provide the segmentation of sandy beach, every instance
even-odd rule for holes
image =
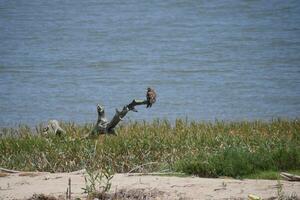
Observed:
[[[238,180],[227,178],[224,179],[220,178],[216,179],[210,178],[188,177],[177,177],[145,175],[142,176],[137,174],[132,175],[124,174],[115,174],[112,180],[112,186],[110,192],[114,192],[122,190],[131,191],[141,191],[148,194],[153,194],[150,199],[247,199],[249,194],[254,194],[264,199],[275,199],[278,194],[279,182],[275,180]],[[85,199],[87,195],[82,190],[85,186],[84,175],[85,177],[85,170],[68,173],[57,173],[39,172],[4,174],[0,179],[0,199],[27,199],[31,197],[35,194],[41,194],[50,195],[56,197],[65,198],[66,193],[68,186],[68,180],[71,178],[72,198],[80,198]],[[300,197],[300,182],[290,182],[281,180],[282,190],[286,195],[295,194]]]

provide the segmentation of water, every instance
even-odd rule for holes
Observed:
[[[179,118],[187,118],[193,120],[251,120],[258,119],[269,120],[275,117],[295,118],[300,116],[300,1],[205,1],[191,0],[183,1],[139,0],[117,1],[105,0],[81,1],[44,1],[36,0],[24,1],[0,0],[0,126],[9,126],[21,123],[34,124],[51,119],[80,122],[94,122],[96,118],[96,104],[100,103],[105,105],[109,117],[113,116],[115,108],[120,108],[135,98],[143,98],[147,86],[153,86],[158,92],[158,102],[150,109],[138,107],[139,113],[129,113],[125,120],[151,120],[155,118],[166,118],[172,120]]]

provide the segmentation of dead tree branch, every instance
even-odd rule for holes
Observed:
[[[101,134],[115,134],[115,128],[118,124],[126,115],[129,111],[132,111],[137,112],[137,109],[136,111],[135,106],[143,105],[147,105],[148,104],[148,100],[138,100],[134,99],[131,103],[123,107],[123,108],[120,112],[117,108],[115,114],[111,121],[109,123],[105,115],[105,112],[104,107],[98,104],[97,107],[98,119],[96,124],[93,129],[91,133],[92,136],[95,136]]]

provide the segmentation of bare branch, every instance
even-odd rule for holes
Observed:
[[[90,135],[91,136],[96,136],[100,134],[116,134],[115,132],[115,128],[118,124],[126,115],[129,111],[131,111],[138,112],[135,107],[141,105],[147,105],[147,108],[151,107],[156,101],[156,93],[153,88],[148,88],[147,91],[146,96],[147,100],[139,100],[135,99],[130,103],[128,105],[124,106],[122,110],[120,112],[117,108],[115,114],[109,123],[105,115],[105,112],[104,107],[98,104],[97,107],[98,118],[96,123]]]
[[[136,111],[135,106],[143,105],[147,105],[148,101],[146,100],[138,100],[134,99],[131,103],[123,107],[123,108],[120,112],[117,108],[115,114],[111,121],[109,123],[105,115],[105,111],[103,106],[97,105],[98,119],[96,124],[91,134],[93,135],[104,134],[115,134],[115,130],[114,129],[118,124],[126,115],[129,111],[132,111],[137,112],[137,109]]]

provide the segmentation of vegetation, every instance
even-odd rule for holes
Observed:
[[[88,194],[88,198],[86,199],[92,199],[96,198],[101,199],[110,199],[105,197],[109,195],[108,192],[111,187],[111,180],[113,177],[111,170],[108,168],[106,169],[101,169],[95,172],[96,171],[91,171],[87,170],[87,174],[85,177],[85,188],[82,188],[84,192]]]
[[[137,169],[143,172],[165,171],[180,172],[206,177],[228,176],[237,178],[250,177],[265,171],[271,172],[300,170],[300,123],[297,119],[289,120],[275,119],[269,122],[257,121],[225,122],[221,121],[209,122],[189,122],[179,119],[173,125],[168,121],[156,120],[150,123],[142,122],[133,122],[121,125],[117,130],[118,135],[101,135],[95,139],[85,139],[85,135],[92,130],[93,124],[80,125],[72,123],[62,123],[62,128],[66,131],[66,135],[60,137],[53,135],[43,136],[42,127],[38,126],[33,130],[23,125],[16,128],[1,128],[0,133],[0,166],[11,169],[29,171],[42,171],[61,172],[79,170],[84,168],[93,169],[111,168],[114,172],[126,173],[138,166],[145,166]],[[142,165],[152,162],[157,164]],[[270,176],[276,179],[274,175]]]

